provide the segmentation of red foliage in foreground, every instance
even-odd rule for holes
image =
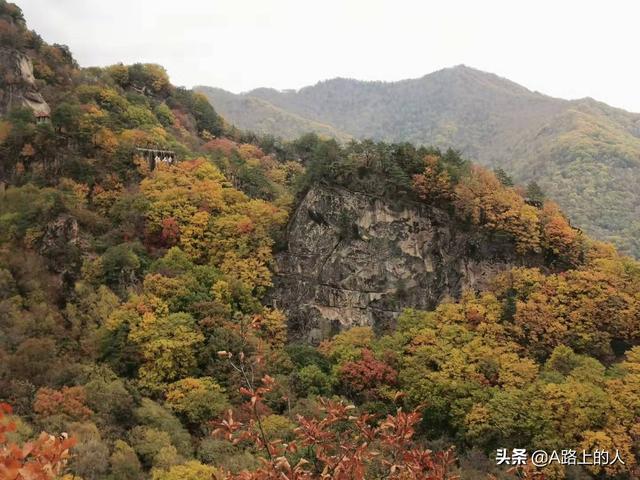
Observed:
[[[16,427],[14,422],[6,421],[6,416],[12,412],[9,405],[0,403],[0,480],[52,480],[60,474],[69,455],[69,450],[75,443],[74,439],[63,437],[59,439],[44,432],[34,441],[28,442],[21,446],[8,442],[7,433],[14,431]]]
[[[234,418],[232,409],[222,420],[213,423],[213,435],[225,439],[233,444],[254,445],[265,454],[262,467],[254,471],[246,471],[236,474],[222,471],[214,477],[218,480],[357,480],[368,478],[383,478],[389,480],[458,480],[459,476],[454,474],[456,459],[453,448],[444,451],[434,452],[425,448],[414,438],[416,425],[421,421],[421,416],[416,410],[406,414],[400,407],[394,415],[388,415],[383,419],[377,419],[375,415],[368,413],[354,415],[355,407],[339,401],[320,400],[323,414],[321,418],[307,418],[298,414],[296,421],[297,427],[294,431],[294,439],[288,442],[266,436],[259,407],[263,402],[264,396],[275,388],[275,380],[266,374],[257,385],[254,381],[253,364],[241,352],[237,358],[230,352],[222,351],[217,355],[228,360],[230,366],[240,374],[245,383],[240,392],[249,399],[246,403],[245,410],[253,412],[253,417],[246,424]],[[513,467],[509,472],[517,478],[543,480],[545,476],[530,465]],[[384,380],[396,379],[385,374]]]
[[[266,453],[263,466],[257,470],[224,477],[229,480],[346,480],[363,479],[370,475],[391,480],[453,480],[459,478],[450,473],[456,459],[452,449],[435,453],[419,445],[414,439],[415,427],[422,419],[418,412],[405,413],[401,409],[376,424],[374,415],[366,413],[354,416],[352,411],[356,408],[340,402],[322,400],[323,419],[298,417],[294,440],[286,444],[280,439],[268,439],[262,427],[261,418],[256,409],[265,394],[271,391],[275,381],[267,375],[262,379],[260,387],[255,387],[246,373],[243,356],[238,364],[232,362],[228,352],[221,352],[248,382],[240,391],[249,398],[248,403],[256,414],[248,425],[235,420],[231,409],[223,420],[215,423],[214,435],[221,436],[233,443],[251,442]]]
[[[350,480],[367,478],[367,473],[373,474],[376,478],[425,480],[452,480],[458,477],[450,473],[455,461],[452,449],[436,453],[418,446],[414,441],[415,425],[422,419],[417,412],[406,413],[399,410],[396,415],[390,415],[376,425],[372,414],[351,415],[353,407],[340,402],[323,401],[324,419],[308,419],[299,415],[297,421],[299,426],[295,431],[295,440],[285,443],[278,439],[265,441],[256,422],[252,421],[249,428],[234,420],[231,411],[214,432],[235,443],[249,440],[269,453],[263,467],[253,472],[244,472],[226,477],[235,480],[273,480],[278,479],[301,480],[329,479],[336,480]]]

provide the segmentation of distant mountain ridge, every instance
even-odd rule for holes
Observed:
[[[558,201],[574,223],[595,237],[614,243],[624,252],[640,257],[640,115],[612,107],[592,99],[567,100],[550,97],[493,74],[461,65],[435,72],[419,78],[395,82],[363,81],[341,78],[323,81],[303,89],[282,91],[261,88],[242,94],[236,94],[208,87],[197,87],[226,119],[241,128],[290,139],[310,131],[344,140],[351,138],[369,138],[397,142],[401,141],[455,148],[471,159],[490,166],[503,168],[519,182],[538,181],[550,197]]]
[[[267,101],[256,96],[248,96],[240,100],[234,94],[221,89],[210,88],[207,96],[215,95],[215,103],[220,105],[227,113],[227,118],[241,118],[247,110],[253,112],[243,123],[243,129],[264,133],[280,132],[278,136],[289,138],[295,138],[311,131],[323,136],[333,137],[342,141],[349,140],[351,136],[337,130],[332,126],[308,119],[278,107]]]

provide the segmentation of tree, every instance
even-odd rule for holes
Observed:
[[[319,349],[325,355],[339,365],[345,362],[357,360],[361,357],[363,350],[369,348],[374,339],[374,334],[371,327],[354,327],[338,334],[331,339],[322,343]]]
[[[116,478],[120,480],[138,480],[142,475],[141,465],[135,452],[127,443],[121,440],[116,440],[113,451],[110,457],[110,466],[111,474]]]
[[[71,424],[70,428],[74,435],[78,438],[78,442],[74,449],[74,454],[70,461],[69,468],[72,472],[87,480],[100,480],[104,477],[109,467],[109,449],[102,439],[97,427],[95,424],[88,422]]]
[[[129,442],[142,461],[143,465],[147,467],[169,468],[170,466],[179,464],[182,460],[176,449],[172,444],[168,433],[150,427],[140,426],[135,426],[129,433]]]
[[[96,414],[103,415],[107,422],[116,423],[121,422],[129,416],[134,404],[133,397],[126,387],[125,382],[109,369],[105,367],[91,375],[88,382],[83,386],[86,393],[86,403]]]
[[[458,215],[490,231],[507,233],[515,240],[517,249],[520,253],[531,252],[538,252],[540,248],[540,222],[538,210],[534,207],[526,204],[523,198],[512,188],[503,186],[494,174],[480,167],[472,167],[469,175],[462,179],[455,189],[456,198],[454,202]]]
[[[252,472],[244,472],[238,475],[228,474],[228,480],[261,480],[287,478],[298,480],[329,478],[343,480],[373,476],[398,480],[406,478],[437,480],[458,478],[451,471],[454,458],[451,450],[435,454],[416,445],[413,440],[416,425],[420,420],[420,415],[414,412],[408,414],[398,410],[395,416],[389,415],[376,426],[372,424],[373,416],[369,414],[355,416],[351,413],[354,407],[337,402],[323,401],[324,417],[317,419],[297,418],[298,427],[295,431],[296,439],[287,443],[266,436],[260,416],[257,412],[251,424],[259,427],[246,429],[243,424],[234,419],[231,410],[224,419],[216,423],[217,427],[213,433],[234,442],[245,440],[253,442],[267,454],[264,466]],[[263,395],[271,389],[272,381],[265,377],[260,388],[249,384],[245,391],[254,405],[260,402]],[[294,453],[307,451],[306,456]]]
[[[126,66],[120,63],[105,68],[106,71],[120,87],[125,88],[129,85],[129,70]]]
[[[155,107],[154,112],[159,122],[165,127],[169,127],[173,125],[175,121],[175,118],[171,110],[164,102]]]
[[[211,480],[217,478],[218,470],[211,466],[205,465],[197,461],[193,460],[180,465],[173,466],[167,470],[154,470],[152,474],[152,480]]]
[[[585,250],[584,239],[581,233],[572,227],[554,202],[545,202],[542,211],[541,219],[543,232],[542,239],[542,245],[552,255],[560,261],[572,267],[576,267],[583,263]]]
[[[277,349],[281,349],[285,346],[287,338],[287,331],[286,318],[283,312],[277,309],[265,309],[262,313],[257,315],[254,317],[252,326],[258,333],[258,335],[271,345],[272,348]]]
[[[168,386],[166,397],[166,405],[175,412],[186,419],[190,424],[198,425],[213,419],[222,413],[228,405],[228,401],[222,389],[212,378],[206,377],[199,378],[185,378]]]
[[[445,171],[437,156],[432,155],[427,155],[424,161],[425,165],[423,173],[413,175],[413,188],[421,199],[426,201],[445,200],[450,200],[452,197],[452,183],[451,178],[446,169]]]
[[[512,179],[506,172],[506,171],[501,168],[495,168],[493,171],[496,177],[504,187],[513,187],[514,183]]]
[[[0,477],[9,480],[54,480],[62,471],[70,455],[70,450],[75,444],[75,440],[66,436],[56,437],[43,432],[36,440],[20,445],[7,442],[7,434],[15,429],[15,422],[5,422],[6,415],[11,414],[11,407],[6,404],[0,404]]]
[[[191,437],[178,418],[174,415],[166,408],[148,398],[143,398],[140,406],[134,412],[135,419],[142,425],[151,427],[157,430],[168,434],[172,445],[175,446],[179,454],[187,458],[191,456],[192,452]]]
[[[138,63],[128,67],[128,80],[123,73],[116,73],[116,76],[122,81],[127,81],[137,89],[143,93],[148,92],[158,94],[167,94],[170,90],[170,83],[166,71],[162,66],[154,64],[144,64]]]
[[[372,400],[380,397],[381,395],[379,388],[387,386],[395,386],[397,379],[397,372],[391,367],[375,358],[370,350],[366,349],[362,353],[362,358],[357,361],[346,362],[338,369],[338,378],[343,391],[349,398]]]
[[[54,339],[49,336],[44,338],[29,338],[20,343],[16,351],[9,361],[10,370],[16,379],[28,380],[32,382],[36,385],[46,384],[48,379],[47,371],[57,359],[56,352],[57,347]]]
[[[215,136],[221,135],[223,130],[223,122],[205,96],[198,93],[191,93],[190,110],[193,114],[196,120],[198,132],[208,132]]]
[[[544,359],[558,346],[564,344],[579,353],[588,353],[597,358],[607,360],[612,358],[612,342],[614,338],[627,342],[636,342],[637,335],[633,326],[637,321],[638,303],[630,293],[635,290],[636,281],[624,274],[624,260],[601,260],[591,267],[544,276],[536,269],[517,268],[498,277],[496,292],[499,298],[515,307],[504,326],[511,338],[527,348],[528,352],[534,357]]]
[[[310,364],[302,368],[293,375],[293,385],[298,395],[304,397],[308,395],[328,395],[332,392],[333,380],[330,375],[322,370],[316,364]]]
[[[60,390],[56,390],[44,387],[38,390],[34,404],[34,411],[39,415],[45,417],[53,415],[64,415],[72,419],[86,419],[94,413],[86,406],[86,394],[84,388],[80,386],[64,387]]]
[[[542,189],[535,181],[530,181],[527,185],[525,196],[528,200],[541,203],[545,201],[545,195]]]
[[[166,315],[158,315],[150,312],[143,315],[139,322],[133,326],[129,336],[130,340],[139,345],[143,359],[143,363],[139,371],[139,380],[142,386],[152,392],[157,392],[163,390],[166,384],[190,375],[196,367],[195,348],[205,340],[203,334],[196,328],[194,320],[188,313],[177,313]]]

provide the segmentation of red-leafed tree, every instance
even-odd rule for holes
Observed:
[[[378,388],[384,386],[392,386],[396,384],[397,378],[397,372],[391,367],[385,363],[375,358],[373,354],[369,349],[364,349],[360,360],[347,362],[340,367],[338,371],[338,376],[340,383],[342,389],[347,396],[357,399],[370,400],[379,396]]]

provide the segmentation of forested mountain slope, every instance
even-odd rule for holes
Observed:
[[[368,141],[341,144],[309,134],[289,143],[237,130],[222,119],[202,95],[172,85],[163,67],[151,64],[115,65],[104,68],[80,68],[66,46],[49,45],[27,27],[19,7],[0,0],[0,45],[4,51],[0,84],[3,93],[0,125],[0,478],[48,480],[342,480],[380,478],[392,480],[453,480],[461,478],[635,479],[639,477],[640,359],[640,264],[574,228],[555,202],[524,195],[524,189],[446,149]],[[495,465],[496,448],[609,450],[623,460],[613,464],[508,468]],[[302,278],[309,288],[287,288]],[[151,159],[144,148],[164,151]],[[371,313],[379,307],[388,315],[379,318]]]
[[[492,168],[501,167],[520,182],[537,181],[550,197],[558,201],[576,224],[597,238],[615,243],[624,252],[640,255],[638,240],[640,200],[640,115],[613,108],[590,99],[566,101],[534,92],[503,78],[464,66],[458,66],[430,74],[421,78],[396,82],[365,82],[341,78],[326,81],[295,91],[279,91],[262,88],[239,95],[205,87],[198,87],[224,116],[241,128],[260,125],[263,132],[290,138],[293,131],[289,123],[267,122],[265,118],[266,102],[273,108],[304,118],[299,129],[309,128],[319,134],[328,133],[312,126],[310,122],[320,122],[340,132],[336,137],[350,135],[356,138],[369,138],[457,148],[466,156]],[[260,109],[254,107],[259,99]]]
[[[307,133],[314,132],[323,136],[336,138],[344,141],[348,141],[351,137],[328,125],[306,119],[299,115],[277,107],[265,100],[254,97],[249,97],[239,102],[235,95],[220,89],[209,89],[208,91],[215,93],[217,108],[225,111],[225,118],[235,123],[237,118],[247,111],[254,112],[242,121],[237,123],[244,129],[261,134],[269,134],[279,130],[281,136],[287,139],[294,139]]]

